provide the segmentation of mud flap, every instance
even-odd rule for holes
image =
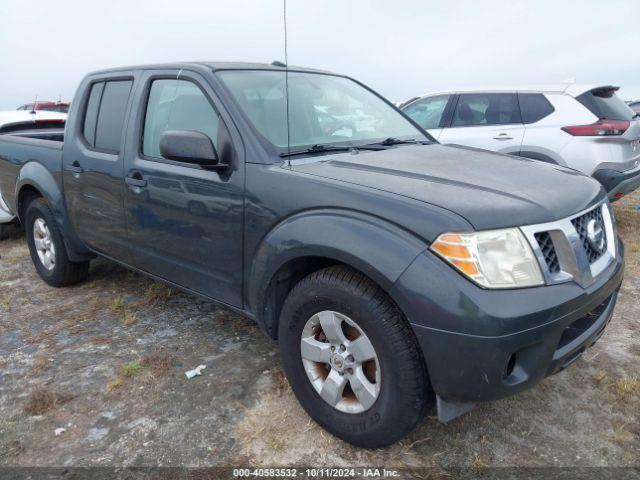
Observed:
[[[472,410],[476,404],[471,402],[459,402],[447,401],[438,395],[437,396],[437,408],[438,420],[442,423],[447,423],[456,418]]]

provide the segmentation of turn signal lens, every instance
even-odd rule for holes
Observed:
[[[542,285],[544,282],[540,268],[533,252],[526,239],[518,228],[507,229],[469,233],[444,233],[429,248],[457,269],[466,276],[480,285],[487,288],[505,288],[528,287]]]

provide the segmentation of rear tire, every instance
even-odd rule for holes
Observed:
[[[314,420],[335,436],[355,445],[367,448],[377,448],[387,446],[403,438],[420,422],[433,399],[429,386],[425,365],[416,339],[406,319],[384,291],[366,277],[350,268],[339,266],[324,269],[311,274],[298,283],[285,300],[279,322],[279,340],[284,368],[293,390],[304,409]],[[375,356],[359,369],[348,368],[357,357],[368,358],[353,343],[363,335]],[[322,391],[328,381],[346,387],[335,398]],[[302,343],[310,341],[322,358],[315,371],[314,349],[311,357],[306,347],[302,352]],[[332,314],[336,320],[337,343],[332,340],[330,319]],[[366,372],[367,382],[353,372]],[[344,350],[344,357],[334,355]],[[327,390],[333,390],[333,383],[329,383]],[[367,391],[362,388],[363,382],[367,384]],[[332,357],[327,363],[325,355]]]
[[[43,198],[36,198],[28,205],[25,216],[25,227],[30,254],[35,267],[41,278],[49,285],[55,287],[61,287],[71,285],[83,281],[87,278],[90,261],[76,263],[69,260],[61,231],[49,206]]]

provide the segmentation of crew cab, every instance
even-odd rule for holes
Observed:
[[[623,252],[606,192],[596,180],[562,166],[473,149],[439,145],[432,137],[385,99],[352,78],[323,71],[274,65],[233,63],[184,63],[120,68],[90,73],[81,83],[71,106],[64,142],[0,136],[0,188],[6,205],[25,225],[30,253],[37,272],[47,284],[58,288],[86,279],[92,257],[102,256],[188,292],[210,299],[255,320],[280,345],[283,366],[294,392],[309,415],[331,433],[354,444],[371,448],[392,444],[413,429],[435,402],[440,421],[448,422],[479,403],[512,395],[567,367],[598,339],[612,316],[623,274]]]

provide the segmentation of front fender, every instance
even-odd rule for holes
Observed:
[[[257,314],[261,311],[262,301],[271,280],[281,267],[294,259],[306,257],[322,257],[343,263],[361,271],[384,289],[388,291],[410,263],[427,248],[427,244],[410,232],[377,217],[346,210],[327,210],[323,209],[299,213],[283,221],[270,231],[261,242],[253,259],[247,297],[252,311]]]

